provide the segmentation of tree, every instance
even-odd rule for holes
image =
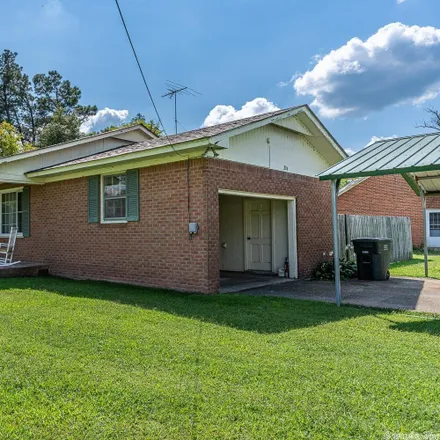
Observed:
[[[21,137],[13,125],[5,121],[0,123],[0,157],[4,157],[9,156],[16,154],[21,151],[22,145],[21,141]]]
[[[76,113],[66,114],[64,109],[60,107],[55,112],[51,120],[43,128],[39,137],[39,146],[44,147],[77,139],[82,136],[80,129],[81,123],[81,119]]]
[[[119,125],[111,125],[99,131],[99,133],[103,133],[114,130],[134,125],[139,124],[143,126],[150,131],[160,137],[161,131],[159,125],[153,120],[149,120],[147,123],[145,116],[139,113],[132,118],[130,122]],[[88,135],[94,135],[98,134],[98,132],[92,132]]]
[[[67,115],[74,115],[79,119],[80,123],[84,122],[87,118],[96,114],[97,110],[97,106],[83,106],[79,104],[81,93],[80,89],[76,86],[72,86],[69,80],[63,80],[61,75],[56,71],[48,71],[48,74],[38,74],[34,76],[33,81],[34,91],[36,99],[37,116],[40,126],[48,123],[53,115],[61,110]]]
[[[433,108],[428,108],[424,110],[429,114],[430,118],[428,121],[424,121],[420,124],[415,125],[418,128],[423,128],[430,129],[438,131],[440,131],[440,111]]]
[[[68,118],[64,121],[70,121],[66,124],[71,127],[78,125],[72,121],[75,117],[81,123],[97,112],[97,106],[80,105],[81,93],[80,89],[72,84],[67,80],[63,80],[62,76],[55,70],[50,71],[46,74],[36,74],[31,81],[16,61],[17,54],[5,49],[0,56],[0,121],[6,121],[14,126],[23,137],[24,141],[37,145],[41,144],[39,137],[48,124],[53,121],[55,114],[57,114],[58,122],[46,131],[46,139],[49,132],[60,126],[61,112]],[[79,137],[81,133],[71,128],[68,133]]]
[[[158,136],[160,136],[162,131],[161,130],[157,122],[151,119],[147,121],[145,116],[141,113],[137,113],[128,124],[124,124],[124,126],[138,124],[140,124]]]
[[[22,76],[22,69],[15,61],[17,54],[6,49],[0,56],[0,120],[5,121],[16,126],[20,133],[21,132],[20,121],[20,101],[18,89]]]

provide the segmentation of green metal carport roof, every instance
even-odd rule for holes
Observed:
[[[436,133],[379,140],[318,175],[321,180],[332,180],[332,206],[334,250],[336,302],[339,306],[341,302],[340,269],[339,264],[339,249],[337,245],[339,238],[337,219],[337,194],[340,180],[344,178],[354,178],[398,174],[402,175],[414,191],[421,197],[423,209],[424,225],[425,271],[425,275],[428,276],[427,224],[426,217],[426,196],[440,196],[440,133]],[[385,194],[387,189],[383,188]]]
[[[351,178],[395,174],[401,174],[418,195],[421,188],[426,195],[440,195],[440,133],[428,134],[380,140],[366,147],[348,158],[319,174],[320,180],[336,180],[344,178]]]

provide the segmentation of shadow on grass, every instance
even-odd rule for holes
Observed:
[[[334,305],[322,302],[286,299],[287,298],[241,295],[214,295],[192,294],[148,288],[102,282],[78,281],[52,277],[40,277],[38,278],[16,278],[2,279],[0,287],[0,292],[15,289],[27,289],[50,292],[61,296],[101,300],[147,309],[161,311],[182,317],[195,319],[241,330],[263,333],[279,333],[294,329],[311,327],[338,321],[365,316],[389,313],[383,310],[360,308],[350,306],[338,308]]]
[[[436,336],[440,336],[440,319],[434,319],[430,320],[426,320],[412,322],[396,323],[389,328],[400,331],[410,332],[427,333]]]

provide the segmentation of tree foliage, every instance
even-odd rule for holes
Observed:
[[[97,107],[89,105],[80,105],[81,93],[80,89],[66,80],[55,70],[50,71],[46,74],[37,74],[31,79],[23,73],[23,69],[16,61],[17,53],[5,49],[0,56],[0,121],[5,121],[16,127],[24,142],[36,145],[46,145],[47,139],[67,137],[69,141],[78,137],[82,134],[75,127],[97,112]],[[65,135],[61,136],[60,130],[63,126],[69,128]]]
[[[161,136],[161,131],[159,126],[157,122],[151,119],[147,121],[145,116],[141,113],[137,113],[130,121],[131,122],[124,123],[120,125],[111,125],[103,129],[98,132],[92,132],[88,135],[95,135],[99,133],[103,133],[114,130],[134,125],[139,124],[143,126],[157,136]]]
[[[132,119],[128,125],[140,124],[142,125],[157,136],[160,136],[162,131],[161,130],[159,124],[155,121],[151,119],[147,121],[145,116],[141,113],[137,113]]]
[[[21,138],[20,134],[17,131],[14,126],[5,121],[0,123],[0,157],[4,157],[9,156],[16,154],[20,152],[22,147]]]
[[[66,142],[80,138],[82,135],[80,130],[81,122],[80,118],[75,113],[66,114],[63,108],[60,107],[55,111],[51,120],[49,120],[42,130],[39,137],[39,146],[44,147]]]
[[[23,68],[16,61],[17,53],[5,49],[0,55],[0,121],[9,124],[8,128],[3,128],[4,133],[10,133],[10,126],[15,127],[15,135],[11,134],[7,136],[5,151],[10,152],[16,138],[18,145],[18,151],[29,148],[29,145],[43,147],[76,139],[82,136],[80,128],[82,123],[97,112],[97,106],[80,104],[81,96],[81,90],[63,78],[61,74],[54,70],[34,75],[32,79],[23,72]],[[161,131],[157,123],[152,120],[147,121],[144,115],[138,113],[130,122],[117,126],[110,126],[102,130],[100,133],[136,124],[141,124],[146,128],[159,136]]]

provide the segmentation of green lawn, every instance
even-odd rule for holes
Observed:
[[[424,256],[423,252],[417,251],[413,254],[413,259],[406,261],[391,264],[390,272],[392,276],[425,277],[424,264]],[[435,252],[429,251],[429,276],[432,278],[440,279],[440,256],[439,251]]]
[[[104,283],[78,282],[52,278],[1,280],[0,293],[0,439],[35,439],[311,439],[383,439],[387,433],[440,433],[440,317],[348,307],[336,308],[333,304],[239,295],[186,295]]]

